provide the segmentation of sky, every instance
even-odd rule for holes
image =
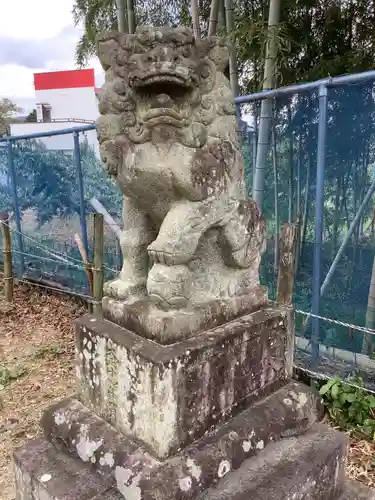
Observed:
[[[81,27],[74,27],[72,13],[73,0],[15,0],[17,1],[2,1],[0,21],[0,98],[8,97],[23,109],[26,114],[35,107],[35,94],[33,82],[33,74],[37,72],[72,69],[76,68],[74,57],[76,44],[82,32]],[[88,67],[94,67],[96,76],[96,85],[100,87],[105,79],[98,60],[94,59],[89,62]]]

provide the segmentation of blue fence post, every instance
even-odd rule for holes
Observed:
[[[13,148],[11,140],[7,140],[7,153],[9,174],[11,182],[11,186],[13,201],[13,209],[17,233],[16,234],[17,243],[19,252],[20,252],[19,256],[20,270],[21,276],[24,272],[24,250],[22,230],[21,221],[21,214],[19,206],[17,188],[17,184],[16,173],[13,156]]]
[[[75,131],[73,134],[74,140],[74,155],[77,177],[79,193],[80,209],[80,221],[83,244],[86,251],[87,256],[89,256],[89,250],[87,230],[86,219],[86,215],[84,194],[84,190],[83,177],[81,155],[79,139],[79,132]]]
[[[316,187],[315,227],[315,240],[313,260],[312,297],[312,332],[311,339],[313,368],[317,365],[319,358],[319,319],[313,316],[319,316],[320,310],[320,292],[321,270],[321,255],[323,236],[324,195],[325,147],[326,149],[327,121],[327,107],[328,93],[326,84],[322,84],[319,88],[319,110],[318,133],[317,156]]]
[[[257,155],[257,138],[256,129],[254,126],[254,130],[251,134],[252,148],[252,184],[251,188],[253,187],[255,178],[256,157]],[[256,116],[255,119],[256,121]]]

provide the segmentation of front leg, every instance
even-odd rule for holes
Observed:
[[[155,233],[149,220],[145,213],[139,209],[135,201],[124,195],[123,210],[124,230],[120,241],[123,255],[123,265],[119,276],[116,280],[106,283],[104,291],[106,295],[119,299],[125,300],[134,297],[141,297],[146,295],[146,285],[148,273],[149,263],[147,248],[150,243],[155,237]]]
[[[219,199],[206,200],[203,202],[193,202],[185,200],[175,203],[167,214],[160,228],[157,239],[147,248],[150,256],[154,262],[170,266],[175,265],[185,264],[191,260],[198,246],[201,236],[210,228],[216,226],[220,227],[224,225],[232,218],[238,207],[238,202],[223,194]]]

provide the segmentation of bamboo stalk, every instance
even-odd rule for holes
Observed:
[[[192,18],[193,28],[194,37],[197,39],[201,37],[200,26],[199,11],[198,0],[191,0],[191,14]]]
[[[13,288],[14,284],[13,277],[12,258],[11,245],[11,238],[9,224],[9,218],[8,213],[4,212],[0,213],[1,228],[3,236],[3,249],[4,271],[4,286],[5,300],[8,302],[12,302],[13,298]]]
[[[225,31],[226,29],[225,9],[224,0],[218,0],[218,24],[221,31]]]
[[[136,28],[136,24],[134,6],[134,1],[132,0],[127,0],[127,7],[128,27],[128,32],[130,33],[134,33]]]
[[[126,33],[127,31],[127,22],[125,4],[125,0],[116,0],[117,21],[118,23],[118,31]]]
[[[229,47],[229,63],[230,81],[233,95],[236,97],[239,95],[239,89],[237,69],[236,50],[234,44],[230,42]],[[225,0],[225,12],[226,20],[227,34],[230,35],[234,28],[234,13],[233,0]]]
[[[212,0],[211,3],[210,15],[208,33],[208,37],[214,36],[216,33],[218,21],[219,1],[220,0]]]
[[[261,107],[259,125],[257,156],[253,189],[253,198],[256,202],[260,211],[263,212],[264,186],[265,184],[266,164],[269,140],[269,133],[272,116],[272,99],[264,99],[261,103]],[[274,88],[278,45],[277,42],[277,33],[279,21],[281,0],[270,0],[268,27],[268,31],[264,69],[263,90],[268,90]]]
[[[103,284],[104,280],[103,273],[104,240],[104,218],[102,214],[96,213],[94,215],[94,243],[93,276],[93,299],[94,297],[93,310],[94,314],[101,314],[102,310],[101,302],[103,295]]]

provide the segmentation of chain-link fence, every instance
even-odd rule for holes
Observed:
[[[249,193],[263,188],[262,210],[267,222],[268,236],[267,250],[262,262],[261,281],[269,286],[271,298],[275,299],[277,266],[278,239],[283,223],[298,221],[301,233],[297,259],[293,304],[295,308],[309,314],[297,315],[297,334],[308,341],[299,341],[312,353],[315,366],[319,361],[319,343],[321,352],[329,352],[323,346],[344,352],[372,354],[372,334],[356,330],[356,325],[373,330],[375,326],[375,270],[373,271],[375,251],[375,207],[373,197],[375,186],[375,131],[374,127],[375,111],[374,88],[375,72],[361,74],[296,86],[239,98],[236,102],[247,122],[244,138],[246,177]],[[265,156],[262,160],[259,143],[262,127],[267,127],[268,142]],[[262,101],[265,95],[269,96],[268,102],[272,111],[269,115],[262,113]],[[265,183],[260,182],[259,171],[265,167]],[[317,317],[339,320],[336,322],[324,321]]]
[[[71,291],[82,294],[88,294],[88,285],[87,278],[75,237],[78,234],[90,259],[92,255],[93,233],[93,211],[89,202],[92,197],[96,197],[116,220],[120,222],[122,206],[120,191],[103,170],[96,145],[89,142],[86,134],[96,128],[93,124],[83,127],[54,132],[17,137],[8,137],[0,139],[0,211],[9,212],[13,241],[12,250],[15,269],[18,276],[25,276],[30,280],[50,283]],[[113,232],[106,228],[105,270],[107,277],[114,275],[121,264],[120,248]]]

